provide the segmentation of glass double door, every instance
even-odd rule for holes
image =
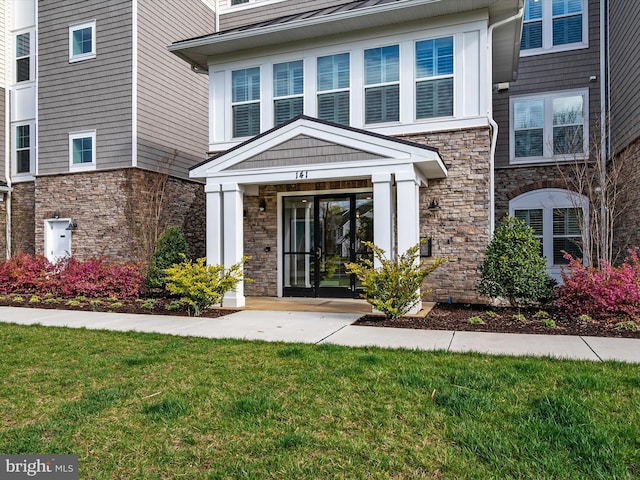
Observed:
[[[359,262],[364,256],[371,258],[371,251],[364,245],[364,241],[373,241],[373,202],[371,193],[297,196],[284,198],[283,227],[283,296],[331,297],[359,297],[357,278],[346,271],[345,264],[351,262]]]

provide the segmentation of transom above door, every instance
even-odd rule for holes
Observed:
[[[283,296],[330,297],[359,297],[359,287],[356,276],[346,271],[345,264],[351,262],[358,262],[364,257],[371,257],[371,252],[363,242],[373,241],[373,202],[371,193],[327,194],[285,197],[283,203],[283,291]]]

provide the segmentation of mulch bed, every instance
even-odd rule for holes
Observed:
[[[421,329],[514,333],[609,337],[640,338],[640,331],[632,331],[615,326],[617,323],[629,321],[629,318],[607,318],[597,319],[591,322],[581,322],[561,311],[550,308],[544,310],[548,315],[547,320],[555,321],[555,327],[545,325],[539,313],[541,309],[527,309],[497,308],[480,305],[444,304],[437,304],[431,312],[424,318],[413,316],[402,317],[394,320],[388,320],[382,315],[365,315],[354,324],[358,325]],[[478,316],[485,324],[471,324],[468,319]],[[513,318],[519,313],[524,315],[525,321]]]
[[[39,299],[33,302],[29,294],[16,301],[16,296],[5,296],[0,298],[0,306],[5,306],[84,311],[115,312],[122,313],[164,315],[185,316],[194,316],[193,310],[184,306],[177,309],[168,307],[176,299],[164,298],[153,298],[154,302],[148,302],[149,299],[120,299],[116,300],[102,299],[90,299],[78,301],[77,299],[65,299],[61,301],[55,301],[51,299]],[[216,318],[239,311],[231,308],[210,308],[202,312],[201,317]],[[99,300],[99,304],[94,300]]]
[[[543,310],[548,314],[547,320],[554,320],[556,327],[545,325],[539,313],[541,309],[516,309],[503,307],[499,308],[481,305],[447,304],[437,304],[426,317],[408,316],[389,321],[382,315],[366,315],[356,320],[355,325],[420,329],[515,333],[632,338],[640,338],[640,331],[632,331],[616,327],[616,323],[628,321],[630,318],[608,318],[596,319],[591,322],[581,322],[559,310],[551,308]],[[147,299],[99,299],[99,303],[93,299],[79,300],[75,299],[56,301],[52,299],[39,299],[35,302],[28,294],[17,299],[14,295],[0,296],[0,305],[39,308],[163,315],[193,316],[193,311],[185,307],[173,309],[169,306],[175,299],[159,297],[152,302]],[[204,310],[201,316],[207,318],[216,318],[239,311],[231,308],[212,308]],[[474,317],[480,318],[485,324],[473,324],[468,321]],[[524,315],[525,321],[514,319],[517,313]]]

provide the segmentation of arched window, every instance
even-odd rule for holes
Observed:
[[[583,249],[583,234],[588,224],[588,203],[585,197],[567,190],[551,188],[531,191],[518,196],[511,200],[509,204],[509,214],[522,220],[532,227],[537,238],[541,241],[542,253],[547,259],[548,271],[556,280],[560,280],[561,267],[569,262],[563,256],[565,251],[576,257],[584,258]]]

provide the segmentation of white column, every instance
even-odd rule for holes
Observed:
[[[205,184],[206,202],[206,249],[207,265],[222,264],[222,237],[221,186],[218,184]]]
[[[407,249],[415,245],[419,242],[419,187],[420,183],[415,173],[411,172],[400,172],[395,174],[397,193],[397,220],[398,254],[404,253]],[[416,313],[421,309],[422,303],[421,301],[408,313]]]
[[[373,194],[373,224],[374,230],[373,237],[373,241],[375,245],[384,250],[389,258],[393,255],[393,249],[394,245],[393,238],[393,222],[392,199],[392,176],[390,173],[372,174]],[[376,259],[374,266],[379,267],[379,263]]]
[[[223,264],[227,268],[241,261],[243,254],[243,194],[244,188],[235,183],[222,184],[223,206]],[[244,288],[244,282],[239,282],[235,290],[227,293],[224,298],[224,306],[241,307],[245,305]]]

